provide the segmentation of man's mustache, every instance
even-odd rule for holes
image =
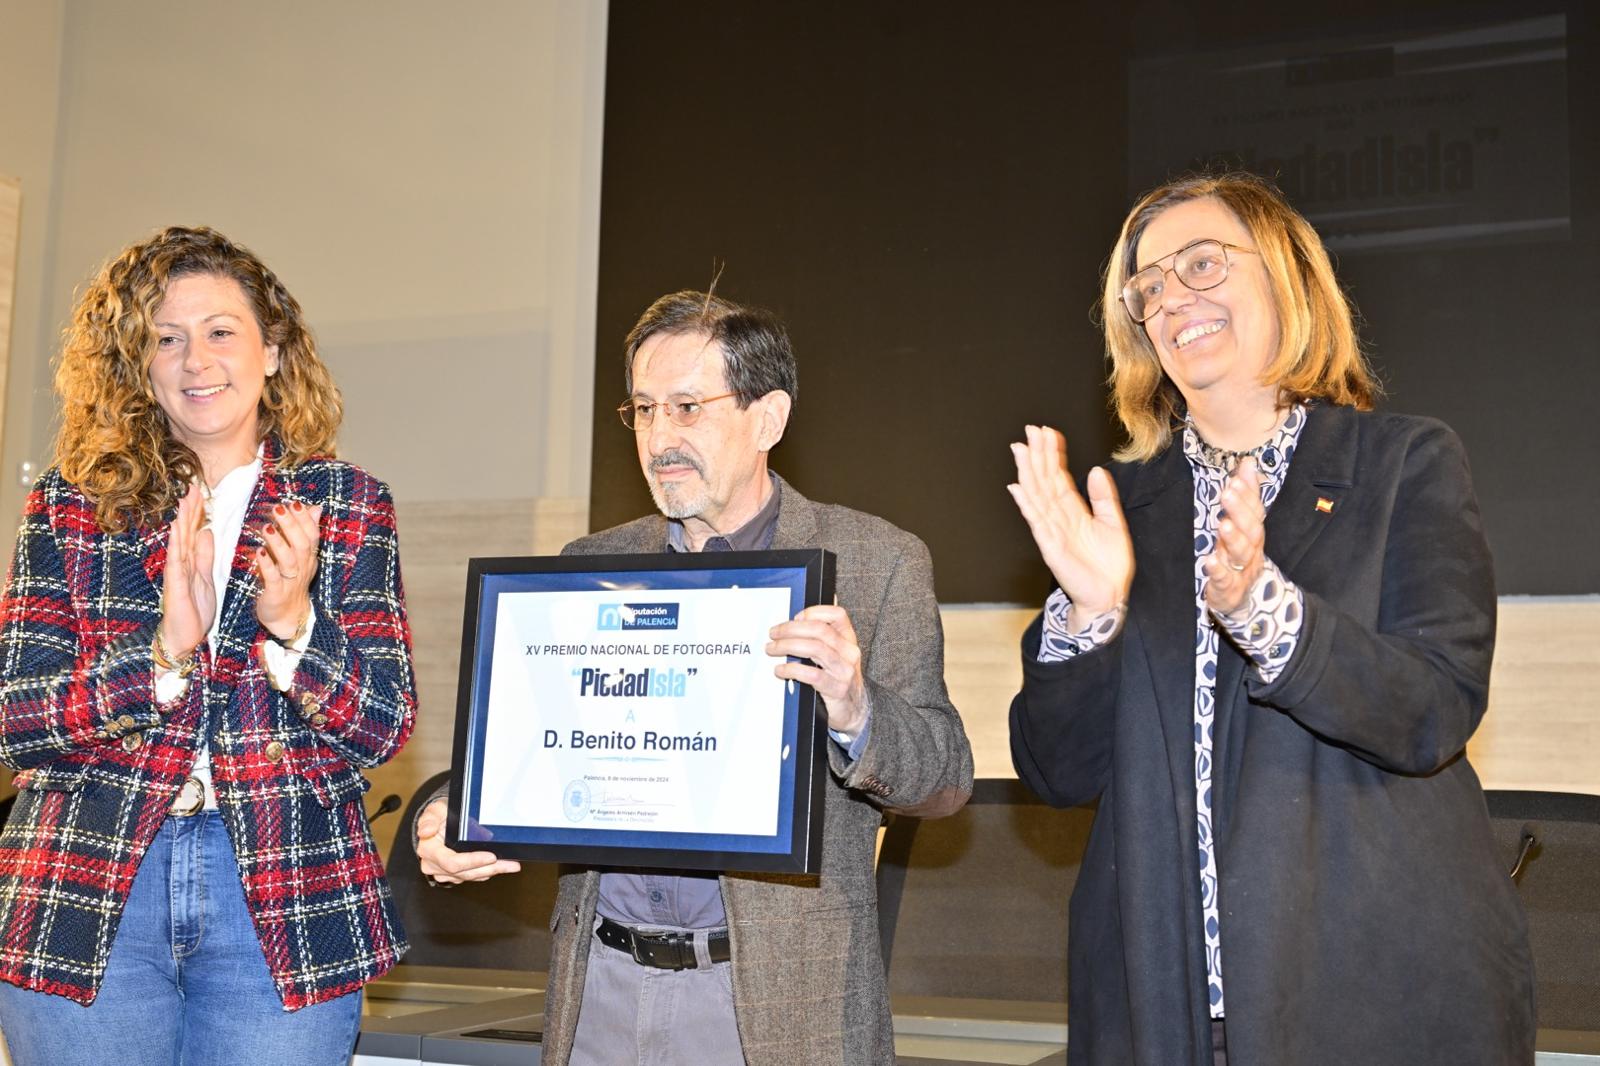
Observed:
[[[670,450],[653,458],[650,463],[649,468],[653,473],[670,466],[688,466],[704,478],[704,470],[700,462],[689,454],[674,450]]]

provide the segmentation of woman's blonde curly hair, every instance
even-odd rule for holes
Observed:
[[[287,469],[313,456],[332,456],[342,415],[342,398],[303,320],[300,305],[275,276],[253,253],[210,228],[170,227],[120,253],[102,267],[78,300],[56,364],[54,384],[63,406],[54,455],[63,475],[95,504],[97,523],[108,533],[155,524],[174,506],[191,480],[203,474],[197,454],[173,436],[167,417],[157,401],[148,374],[159,336],[152,319],[174,278],[207,274],[236,281],[252,307],[265,344],[278,346],[278,372],[267,379],[260,403],[259,433],[276,437],[281,449],[277,462]]]
[[[1264,381],[1277,386],[1281,405],[1315,399],[1369,410],[1382,391],[1361,350],[1352,308],[1338,282],[1325,246],[1311,225],[1269,181],[1248,173],[1195,174],[1174,180],[1143,196],[1128,214],[1107,266],[1100,309],[1111,367],[1112,404],[1129,438],[1114,457],[1135,462],[1153,458],[1166,448],[1186,406],[1178,389],[1166,374],[1142,324],[1135,322],[1122,303],[1122,288],[1138,268],[1136,257],[1140,240],[1155,217],[1172,206],[1197,199],[1214,198],[1230,210],[1248,230],[1268,276],[1279,324],[1279,348],[1265,369]]]

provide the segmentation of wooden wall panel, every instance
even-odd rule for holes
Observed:
[[[1600,598],[1548,599],[1520,598],[1502,599],[1489,711],[1468,752],[1486,787],[1600,793]]]

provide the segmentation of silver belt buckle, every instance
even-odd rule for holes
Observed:
[[[667,932],[648,934],[633,930],[633,955],[637,963],[663,969],[682,970],[697,967],[693,944],[693,934]],[[670,961],[665,957],[669,950],[673,956]],[[648,958],[642,958],[640,954],[648,952]]]
[[[190,817],[204,808],[206,796],[204,783],[196,776],[190,774],[182,784],[169,811],[170,815],[177,817]]]

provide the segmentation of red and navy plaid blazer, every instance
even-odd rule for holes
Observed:
[[[220,606],[221,624],[182,700],[158,709],[153,696],[152,638],[159,618],[167,526],[108,535],[98,528],[91,503],[54,468],[41,477],[28,499],[0,614],[0,760],[16,770],[17,804],[0,837],[0,980],[89,1003],[95,998],[135,872],[193,763],[200,729],[208,735],[214,783],[262,950],[287,1010],[346,994],[389,969],[407,948],[360,799],[368,785],[357,768],[378,765],[397,753],[414,724],[415,692],[392,501],[385,485],[351,464],[320,458],[280,472],[270,439]],[[288,693],[272,688],[256,653],[267,636],[256,617],[252,555],[275,504],[323,504],[319,566],[311,588],[317,619]]]

